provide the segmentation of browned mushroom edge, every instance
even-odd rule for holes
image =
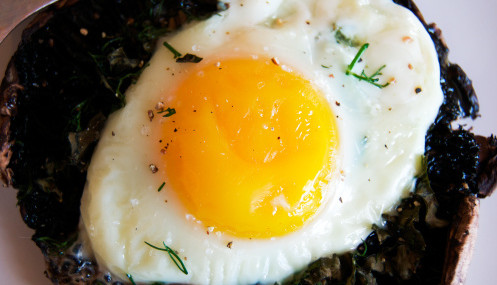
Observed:
[[[363,245],[359,245],[356,251],[319,259],[287,282],[295,284],[312,284],[318,282],[329,284],[348,280],[355,284],[403,282],[407,284],[459,284],[463,282],[474,244],[478,222],[478,199],[488,196],[494,191],[497,180],[497,139],[493,136],[489,138],[474,135],[464,129],[452,130],[450,124],[459,117],[477,118],[478,114],[478,102],[470,80],[459,66],[448,61],[448,49],[436,25],[426,23],[417,7],[409,0],[394,0],[398,4],[412,10],[424,25],[435,43],[441,68],[441,84],[446,98],[434,124],[427,135],[426,152],[429,182],[436,198],[424,192],[403,201],[396,210],[401,214],[384,215],[387,222],[400,220],[409,209],[425,219],[431,219],[430,223],[415,221],[413,228],[423,224],[422,232],[430,229],[425,225],[440,224],[442,236],[443,254],[435,260],[440,264],[438,273],[429,272],[424,265],[426,258],[420,256],[405,268],[386,262],[371,262],[372,257],[378,259],[379,251],[373,247],[393,240],[402,241],[404,237],[396,236],[380,228],[375,228]],[[81,256],[81,244],[75,243],[79,216],[79,209],[70,213],[74,219],[61,223],[65,230],[56,235],[41,226],[36,219],[43,214],[34,202],[43,202],[47,199],[61,198],[66,194],[65,190],[56,189],[49,198],[35,195],[29,202],[23,202],[24,195],[34,195],[26,190],[19,192],[21,214],[28,225],[36,230],[33,239],[43,252],[47,265],[46,276],[56,284],[82,283],[97,284],[123,284],[108,273],[99,271],[98,265],[89,257]],[[158,11],[156,6],[139,5],[127,7],[116,0],[103,1],[96,10],[86,1],[69,0],[60,2],[40,14],[24,32],[21,47],[33,44],[35,36],[61,18],[76,17],[81,11],[83,21],[93,17],[96,22],[105,16],[98,11],[107,11],[117,5],[121,9],[111,15],[118,16],[120,25],[135,27],[139,19],[129,16],[134,14],[133,8],[150,9],[151,19],[146,19],[153,28],[169,30],[176,28],[190,16],[211,14],[215,9],[215,1],[176,1],[164,11]],[[34,87],[22,82],[26,76],[19,70],[19,66],[29,64],[23,61],[23,53],[18,51],[9,64],[0,88],[0,144],[1,150],[0,175],[5,185],[18,185],[16,178],[23,166],[19,151],[26,152],[23,146],[15,146],[24,143],[13,136],[12,123],[26,111],[18,109],[19,102],[33,90],[46,87],[42,81]],[[75,134],[83,132],[91,141],[84,145],[77,140],[77,153],[71,152],[74,171],[84,176],[93,145],[97,141],[104,119],[115,107],[95,111]],[[449,148],[449,155],[459,156],[457,146],[462,144],[470,151],[472,160],[464,162],[472,166],[460,171],[462,179],[446,182],[447,165],[439,165],[439,158],[447,155],[444,149]],[[102,79],[99,91],[114,99],[115,92],[122,82],[107,82]],[[415,252],[401,243],[394,246],[396,252],[394,258],[410,253],[414,256],[423,251]],[[133,55],[140,60],[146,60],[151,51],[141,50]],[[82,188],[80,181],[75,199],[78,201]],[[152,36],[143,44],[145,48],[155,40]],[[89,34],[71,35],[77,43],[79,37]],[[48,44],[39,39],[35,45]],[[443,227],[443,220],[448,220],[450,225]],[[130,70],[136,73],[140,70],[134,66]],[[121,103],[108,99],[117,107]],[[431,213],[432,209],[439,209],[436,215]],[[45,167],[52,162],[47,157]],[[188,10],[179,12],[178,6]],[[424,237],[426,242],[430,242],[429,237]],[[80,24],[77,18],[73,24]],[[132,83],[124,82],[123,87]]]

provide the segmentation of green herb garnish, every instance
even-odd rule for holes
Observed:
[[[352,47],[355,47],[359,45],[359,44],[357,41],[350,38],[345,35],[341,30],[341,28],[338,28],[335,33],[335,38],[338,43]]]
[[[126,274],[126,275],[130,281],[132,285],[136,285],[135,281],[133,279],[132,275],[128,274]]]
[[[192,63],[198,63],[204,58],[199,57],[195,55],[189,53],[184,56],[176,59],[176,62],[183,63],[191,62]]]
[[[169,255],[170,257],[179,269],[186,275],[188,274],[188,272],[184,264],[179,256],[170,248],[163,242],[164,248],[160,248],[149,243],[145,241],[145,244],[155,249],[162,251],[166,251]]]
[[[75,131],[78,132],[82,131],[81,120],[83,111],[85,108],[88,102],[88,99],[86,99],[74,107],[71,111],[73,115],[71,121],[70,119],[70,123],[74,128],[75,126]]]
[[[168,107],[167,109],[156,113],[160,114],[165,113],[167,113],[162,116],[164,117],[169,117],[175,114],[176,114],[176,110],[174,108],[170,108]]]
[[[158,193],[159,192],[162,190],[166,183],[164,182],[163,182],[158,189]]]
[[[385,65],[381,66],[377,71],[370,76],[367,76],[364,70],[362,70],[361,74],[354,73],[352,70],[357,62],[359,61],[362,55],[369,46],[369,45],[370,44],[366,43],[362,45],[358,52],[352,61],[348,66],[347,70],[346,71],[346,75],[351,75],[355,77],[360,80],[362,80],[374,85],[375,86],[381,88],[383,88],[389,85],[389,82],[382,84],[377,83],[379,79],[375,77],[382,75],[381,70],[387,66]]]
[[[352,70],[355,65],[359,60],[362,55],[369,46],[369,44],[368,43],[364,43],[366,44],[362,45],[358,52],[355,56],[351,63],[349,64],[347,69],[346,71],[346,75],[350,75]]]
[[[173,53],[175,59],[182,56],[182,54],[180,53],[175,49],[168,43],[167,42],[163,42],[163,45],[170,50],[172,54]]]
[[[165,42],[163,42],[163,45],[167,48],[173,53],[174,57],[178,63],[188,63],[188,62],[192,63],[196,63],[200,62],[203,58],[197,56],[192,54],[188,53],[184,56],[170,45],[169,43]]]
[[[321,67],[326,68],[327,68],[327,69],[332,67],[332,65],[327,66],[325,65],[321,65]]]
[[[104,44],[101,49],[102,53],[105,53],[108,47],[114,43],[119,43],[119,44],[125,39],[122,37],[118,37],[111,39]]]

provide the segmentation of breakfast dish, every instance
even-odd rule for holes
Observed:
[[[493,160],[497,144],[494,138],[475,137],[467,130],[450,127],[457,118],[478,116],[478,102],[464,71],[447,61],[447,50],[436,27],[424,24],[417,8],[409,1],[374,1],[366,5],[348,1],[233,1],[228,3],[179,1],[168,5],[153,2],[121,3],[66,2],[44,13],[29,27],[3,82],[3,146],[5,162],[2,171],[4,181],[19,189],[19,201],[24,221],[37,231],[33,239],[46,255],[49,278],[55,283],[175,282],[200,283],[282,283],[351,282],[357,284],[403,282],[447,283],[464,276],[464,264],[471,252],[471,235],[459,235],[472,227],[477,216],[477,198],[489,195],[495,183]],[[179,25],[193,19],[192,23],[177,31]]]

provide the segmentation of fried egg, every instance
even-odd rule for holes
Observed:
[[[128,274],[137,282],[159,281],[202,284],[249,284],[281,281],[320,257],[353,249],[370,233],[372,224],[381,224],[381,215],[412,190],[424,150],[425,134],[436,115],[443,97],[439,82],[439,67],[433,43],[421,24],[412,13],[388,0],[315,0],[299,1],[231,0],[228,9],[160,40],[156,52],[136,83],[126,92],[126,106],[110,117],[92,159],[81,204],[82,224],[86,237],[99,264],[124,280]],[[180,61],[185,55],[194,60]]]

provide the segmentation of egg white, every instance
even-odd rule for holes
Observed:
[[[160,41],[156,53],[136,84],[126,92],[126,107],[111,115],[91,162],[81,208],[84,229],[99,264],[124,279],[130,273],[136,282],[161,281],[206,284],[271,283],[285,278],[320,257],[352,249],[371,232],[371,224],[381,223],[381,214],[389,210],[412,189],[420,158],[424,151],[425,134],[436,115],[443,98],[439,83],[439,67],[432,41],[417,18],[408,11],[388,0],[318,0],[298,1],[230,0],[230,8],[202,22],[195,23]],[[284,68],[302,75],[322,91],[338,120],[340,146],[335,177],[328,186],[331,192],[327,202],[313,220],[298,231],[283,237],[252,240],[236,238],[220,232],[207,234],[205,225],[190,215],[184,215],[179,201],[166,184],[163,190],[157,191],[168,171],[160,167],[159,153],[149,148],[152,130],[147,114],[160,100],[167,105],[167,95],[184,76],[188,76],[192,63],[176,63],[171,52],[161,44],[164,40],[183,53],[190,53],[214,61],[232,57],[277,58]],[[392,82],[388,87],[380,88],[345,74],[345,70],[358,51],[358,47],[350,47],[337,42],[332,26],[339,27],[346,36],[371,44],[354,70],[373,72],[381,66],[386,65],[380,77],[381,82]],[[188,276],[182,273],[166,253],[147,247],[145,241],[161,247],[163,241],[178,253],[189,272]],[[149,164],[159,165],[159,171],[153,174]],[[423,90],[418,94],[414,91],[418,86]]]

